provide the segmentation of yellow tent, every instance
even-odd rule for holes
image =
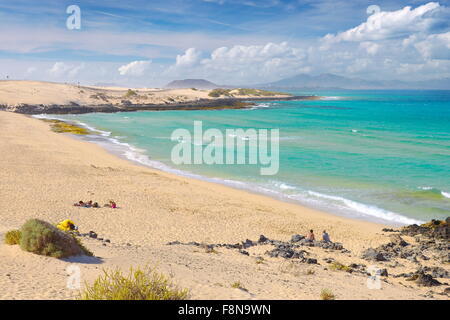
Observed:
[[[75,226],[75,223],[72,221],[68,219],[65,220],[61,222],[57,225],[57,228],[63,231],[69,231],[74,230]]]

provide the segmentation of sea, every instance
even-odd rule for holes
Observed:
[[[55,118],[76,123],[90,129],[94,133],[81,138],[100,145],[112,153],[143,165],[189,177],[218,183],[328,212],[332,214],[397,226],[427,221],[431,219],[444,219],[450,215],[450,91],[350,90],[329,91],[288,91],[295,95],[320,95],[320,100],[278,101],[257,102],[253,108],[233,110],[133,112],[115,113],[96,113],[77,115],[42,115],[37,117]],[[213,127],[226,135],[227,129],[279,129],[279,169],[276,175],[261,175],[260,165],[248,164],[176,164],[172,159],[172,149],[181,142],[171,138],[175,129],[185,129],[193,133],[195,121],[202,121],[203,131]],[[248,140],[247,136],[235,136],[236,139]],[[206,146],[209,142],[199,142]]]

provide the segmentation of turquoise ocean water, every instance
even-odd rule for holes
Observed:
[[[450,91],[346,91],[322,92],[291,92],[295,94],[315,94],[327,97],[322,100],[312,101],[263,102],[248,110],[181,111],[70,115],[54,117],[81,123],[97,130],[99,134],[87,138],[128,159],[176,173],[227,184],[239,188],[250,190],[341,215],[395,225],[424,221],[433,218],[444,218],[450,215]],[[170,158],[171,150],[178,142],[170,139],[173,130],[183,128],[193,131],[193,124],[195,120],[203,121],[204,130],[214,127],[221,130],[237,128],[280,129],[280,168],[278,174],[273,176],[260,176],[258,165],[174,165]]]

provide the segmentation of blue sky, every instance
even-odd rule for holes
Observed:
[[[423,80],[450,76],[450,0],[436,2],[426,1],[382,1],[304,0],[293,1],[271,0],[194,0],[116,1],[108,0],[60,1],[52,0],[28,1],[22,0],[8,1],[0,0],[0,78],[80,82],[88,84],[104,82],[138,86],[161,86],[170,80],[182,78],[204,78],[224,84],[247,84],[273,81],[300,73],[316,74],[329,72],[341,75],[371,79],[412,79]],[[66,7],[77,4],[81,11],[81,30],[68,30]]]

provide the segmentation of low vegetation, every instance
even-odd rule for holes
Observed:
[[[103,275],[96,279],[92,285],[86,287],[79,297],[80,300],[183,300],[188,298],[189,291],[185,289],[181,289],[176,286],[165,276],[157,272],[153,269],[147,267],[143,270],[130,268],[129,274],[124,274],[118,269],[111,271],[104,271]]]
[[[71,233],[64,232],[47,222],[37,219],[30,219],[20,228],[21,235],[20,242],[20,246],[23,250],[37,254],[58,258],[63,258],[78,255],[92,255]]]
[[[233,288],[244,290],[246,290],[243,286],[239,281],[237,281],[231,284],[232,289]]]
[[[334,262],[330,264],[330,269],[333,270],[342,271],[351,272],[353,271],[351,267],[345,265],[337,261]]]
[[[287,93],[271,91],[256,89],[239,88],[238,90],[237,88],[238,95],[242,95],[261,96],[273,96],[284,95],[288,95]]]
[[[209,253],[218,254],[218,251],[217,251],[212,247],[206,244],[201,244],[201,246],[200,247],[204,249],[205,253]]]
[[[210,91],[208,95],[211,97],[219,97],[223,96],[227,97],[242,96],[267,97],[275,96],[279,96],[279,95],[283,96],[290,95],[282,92],[278,92],[256,89],[241,88],[237,89],[227,89],[217,88],[219,89],[214,89]]]
[[[91,133],[90,131],[86,129],[73,124],[67,123],[59,120],[49,119],[44,119],[44,121],[50,123],[51,130],[54,132],[59,133],[68,133],[80,135],[86,135]]]
[[[311,269],[307,269],[306,271],[306,275],[314,275],[315,273],[315,271]]]
[[[327,289],[322,289],[321,293],[320,294],[320,298],[323,300],[335,300],[335,296],[332,292],[331,290]]]
[[[8,231],[5,236],[5,243],[9,245],[16,245],[20,244],[21,234],[20,230],[10,230],[12,231]]]
[[[421,225],[421,227],[429,228],[433,229],[439,227],[448,225],[446,224],[448,223],[444,220],[434,220],[434,219]]]
[[[279,269],[281,273],[289,274],[294,276],[297,277],[301,276],[302,274],[302,269],[299,265],[299,264],[293,261],[287,260],[280,264]]]
[[[257,257],[255,262],[257,263],[255,264],[263,264],[265,260],[264,259],[263,257]]]
[[[90,97],[90,98],[100,100],[104,100],[102,101],[108,102],[108,97],[103,93],[95,93],[97,94],[92,94]]]
[[[219,89],[214,89],[209,92],[208,96],[213,97],[222,97],[220,96],[232,97],[233,95],[231,93],[231,89],[225,89],[217,88]]]
[[[138,94],[137,92],[131,89],[128,89],[124,96],[124,97],[129,98],[137,96]]]

